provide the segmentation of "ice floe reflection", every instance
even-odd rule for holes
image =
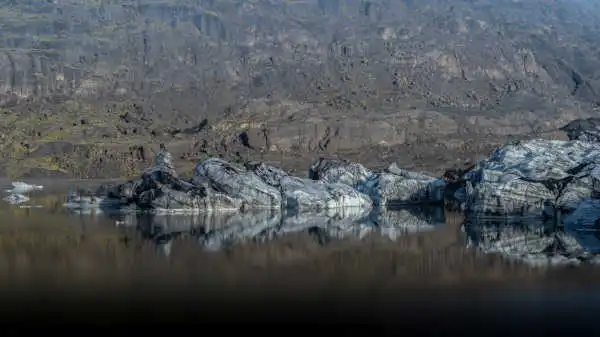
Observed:
[[[318,212],[289,212],[272,209],[225,213],[209,212],[191,215],[143,213],[100,215],[113,217],[117,225],[137,230],[145,240],[153,241],[160,254],[169,255],[174,237],[187,236],[195,240],[202,249],[208,251],[219,251],[238,244],[250,242],[261,243],[278,239],[293,233],[307,233],[321,246],[335,241],[345,239],[360,240],[372,234],[387,238],[393,241],[408,233],[432,231],[446,223],[443,207],[427,206],[412,206],[390,210],[377,209],[369,211],[359,208],[343,208]],[[488,254],[499,254],[509,261],[521,262],[534,267],[598,264],[600,260],[600,231],[584,207],[580,211],[566,217],[563,222],[556,218],[535,217],[479,216],[470,214],[462,226],[467,247]],[[578,213],[586,212],[585,218]],[[88,212],[81,210],[79,214]]]
[[[462,226],[467,238],[467,246],[479,249],[483,252],[500,254],[510,260],[522,262],[535,267],[557,265],[565,265],[596,264],[600,262],[600,237],[598,232],[581,230],[575,226],[560,224],[555,220],[533,217],[469,217]]]
[[[236,244],[248,242],[264,242],[277,239],[288,234],[306,232],[320,244],[324,245],[334,240],[347,239],[361,239],[371,233],[377,233],[392,240],[405,233],[429,231],[444,224],[444,212],[442,207],[408,207],[400,209],[380,211],[368,211],[358,208],[344,208],[320,212],[302,213],[287,213],[272,209],[241,212],[220,213],[210,212],[191,215],[171,214],[134,213],[116,216],[112,215],[117,225],[137,229],[146,240],[153,240],[159,250],[168,255],[174,238],[181,235],[192,236],[204,250],[218,251]]]

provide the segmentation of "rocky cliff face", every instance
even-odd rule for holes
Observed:
[[[252,137],[252,147],[273,151],[336,151],[376,145],[392,146],[431,142],[454,135],[470,139],[547,132],[574,118],[592,115],[600,87],[597,34],[600,29],[600,7],[595,1],[495,0],[428,0],[416,1],[366,0],[248,1],[226,0],[127,0],[119,1],[41,0],[17,1],[1,0],[0,5],[0,105],[19,116],[6,117],[1,126],[8,130],[42,117],[36,128],[52,129],[51,136],[37,135],[41,130],[6,134],[12,139],[34,141],[78,141],[74,135],[90,137],[125,138],[130,142],[168,141],[188,139],[178,130],[192,129],[202,120],[209,119],[211,135],[196,134],[214,148],[229,146],[243,132]],[[144,121],[121,118],[133,103],[146,114]],[[57,123],[87,120],[87,124],[62,125],[55,131]],[[52,110],[42,116],[30,112]],[[448,139],[444,146],[455,146]]]
[[[299,2],[202,0],[181,2],[164,0],[83,2],[75,0],[50,1],[32,0],[26,3],[3,1],[0,13],[3,20],[0,67],[1,91],[23,97],[67,93],[92,95],[133,92],[147,94],[174,86],[191,87],[210,98],[210,88],[223,81],[234,92],[261,97],[276,92],[299,99],[316,99],[341,108],[372,108],[372,100],[408,98],[438,107],[495,108],[519,99],[539,98],[550,103],[595,102],[600,80],[595,56],[599,47],[595,40],[600,10],[596,3],[588,1],[496,1],[484,0],[466,1],[312,0]]]

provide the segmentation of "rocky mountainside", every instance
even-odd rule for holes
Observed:
[[[575,118],[594,115],[600,100],[600,44],[597,39],[600,28],[600,1],[581,0],[252,0],[0,0],[0,104],[1,155],[8,164],[2,166],[5,175],[23,175],[50,172],[86,177],[118,173],[126,176],[147,165],[146,157],[160,143],[167,143],[180,158],[195,158],[207,153],[243,158],[259,154],[265,159],[282,161],[289,156],[320,153],[358,155],[368,148],[374,162],[385,154],[406,161],[463,159],[509,138],[549,132]],[[452,150],[466,153],[445,158]]]

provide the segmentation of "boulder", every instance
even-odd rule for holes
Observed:
[[[173,163],[172,156],[169,152],[165,151],[160,151],[155,158],[155,165],[145,170],[143,174],[147,175],[151,175],[155,172],[160,173],[164,173],[168,174],[173,177],[178,177],[175,167]]]
[[[255,174],[267,184],[278,188],[280,185],[280,180],[284,177],[288,176],[288,173],[276,167],[259,162],[250,162],[245,164],[246,168],[251,171]]]
[[[592,184],[592,197],[595,199],[600,199],[600,165],[597,165],[591,169],[590,172],[590,177]]]
[[[375,174],[365,169],[362,165],[338,161],[326,161],[322,159],[311,167],[311,176],[320,180],[295,177],[278,168],[262,163],[247,163],[244,167],[235,165],[218,158],[209,158],[196,165],[194,177],[188,180],[179,178],[173,167],[170,154],[161,152],[157,155],[156,164],[143,172],[140,178],[114,185],[104,185],[96,194],[103,201],[89,202],[72,199],[66,205],[73,208],[91,207],[95,204],[101,207],[115,207],[121,209],[160,212],[199,212],[219,210],[238,210],[268,208],[282,208],[293,212],[316,211],[352,207],[370,210],[374,204],[391,206],[409,203],[436,202],[443,201],[444,181],[424,174],[402,170],[393,164],[384,172]]]
[[[487,159],[480,161],[473,170],[465,174],[466,183],[465,190],[456,197],[463,198],[466,210],[473,213],[536,215],[544,214],[552,216],[554,208],[569,212],[573,210],[584,200],[592,197],[594,191],[592,173],[600,159],[600,148],[597,144],[579,141],[533,140],[510,144],[498,149]]]

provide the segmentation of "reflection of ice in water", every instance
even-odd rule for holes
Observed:
[[[443,208],[441,207],[426,208],[416,207],[412,207],[382,212],[371,216],[371,221],[374,221],[382,235],[394,240],[399,236],[409,233],[429,231],[433,230],[443,224],[445,220]]]
[[[317,213],[282,214],[280,210],[259,210],[240,213],[211,213],[188,215],[130,214],[123,217],[123,225],[136,227],[146,238],[157,242],[157,249],[168,255],[170,251],[170,239],[175,236],[185,234],[196,237],[200,246],[209,251],[217,251],[238,243],[249,242],[263,242],[276,239],[290,233],[308,232],[320,243],[324,244],[331,241],[348,238],[361,239],[371,233],[377,233],[394,240],[404,233],[431,230],[444,223],[443,209],[424,209],[413,207],[394,211],[372,212],[356,208],[352,209],[329,210]]]
[[[16,205],[27,202],[31,199],[30,198],[24,195],[20,194],[11,194],[2,199],[10,204],[15,205]]]
[[[591,199],[581,203],[577,209],[564,220],[565,231],[576,238],[585,251],[594,255],[593,262],[600,263],[600,227],[599,223],[600,217],[600,200],[596,199]]]
[[[598,261],[593,253],[597,252],[600,242],[597,237],[591,240],[577,233],[559,228],[553,221],[532,218],[528,219],[513,218],[509,219],[487,218],[472,218],[465,223],[464,228],[467,238],[467,245],[481,250],[485,253],[498,253],[511,260],[520,261],[532,266],[565,265],[578,265],[584,262],[593,262]],[[593,251],[590,247],[596,247]]]
[[[156,252],[159,254],[163,255],[168,256],[171,254],[171,250],[173,242],[172,240],[161,240],[156,243]]]
[[[69,195],[63,206],[74,214],[98,214],[102,213],[109,214],[114,214],[123,212],[119,208],[120,204],[120,200],[102,197],[90,196],[80,196],[75,194],[73,195]]]

